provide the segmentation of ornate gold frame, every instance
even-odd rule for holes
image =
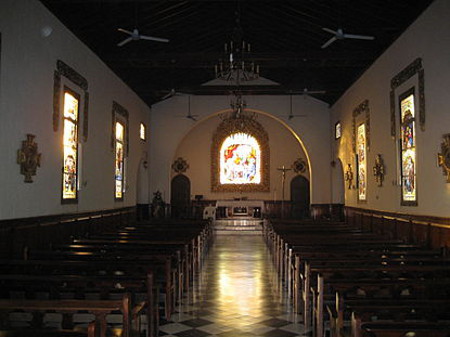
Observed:
[[[357,125],[356,120],[358,116],[364,113],[365,115],[365,120],[364,120],[366,131],[366,149],[368,153],[370,150],[370,116],[369,101],[365,100],[361,103],[360,103],[358,107],[353,110],[352,117],[352,144],[353,152],[356,153],[356,134],[357,130],[356,123]]]
[[[24,181],[26,183],[32,183],[33,181],[32,176],[36,176],[37,167],[40,167],[41,155],[38,151],[38,144],[34,140],[36,136],[32,134],[27,134],[27,139],[22,142],[22,147],[18,150],[17,155],[17,162],[20,166],[20,173],[25,176]]]
[[[211,154],[211,192],[266,192],[270,191],[270,157],[269,138],[267,133],[261,124],[255,120],[255,115],[251,116],[245,115],[240,115],[239,118],[233,117],[226,118],[220,123],[212,137]],[[250,184],[230,185],[220,184],[220,158],[219,154],[221,146],[227,137],[236,133],[245,133],[250,135],[258,141],[261,149],[261,183],[257,184]]]
[[[89,102],[88,81],[80,74],[75,70],[61,60],[57,60],[57,68],[54,72],[54,81],[53,104],[53,128],[55,132],[58,131],[60,119],[60,108],[61,86],[61,78],[62,76],[66,78],[79,87],[84,91],[83,123],[83,139],[86,143],[88,136],[88,129],[89,125],[88,120],[89,110],[88,112]]]
[[[396,125],[396,107],[395,103],[396,99],[395,94],[395,90],[413,76],[417,74],[418,76],[418,80],[419,120],[420,129],[425,132],[425,123],[426,119],[425,108],[424,75],[424,70],[422,64],[422,58],[417,58],[410,64],[395,76],[391,80],[390,102],[391,118],[391,135],[394,140],[397,134]]]
[[[450,183],[450,134],[444,134],[443,136],[444,140],[441,144],[441,153],[438,153],[438,165],[442,167],[443,173],[447,178],[445,183]]]

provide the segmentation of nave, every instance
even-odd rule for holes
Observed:
[[[283,337],[300,336],[303,332],[300,315],[294,314],[286,289],[282,285],[273,266],[272,259],[262,237],[258,235],[230,235],[217,235],[211,248],[203,263],[202,270],[169,321],[161,322],[159,336],[196,337],[216,336],[227,337],[243,337],[250,336]]]

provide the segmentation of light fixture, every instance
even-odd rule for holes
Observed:
[[[259,78],[259,65],[255,64],[255,62],[248,59],[251,49],[251,45],[244,40],[242,36],[242,30],[240,23],[239,12],[236,12],[236,25],[231,40],[224,45],[224,56],[215,66],[215,78],[236,83],[238,86],[241,81],[251,81]]]

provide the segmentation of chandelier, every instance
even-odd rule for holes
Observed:
[[[240,24],[239,16],[236,17],[236,26],[232,38],[229,42],[224,44],[224,55],[215,66],[215,77],[222,80],[235,82],[238,86],[241,81],[251,81],[259,78],[259,65],[256,64],[248,59],[251,49],[251,45],[242,39],[242,31]]]

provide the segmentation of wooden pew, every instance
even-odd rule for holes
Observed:
[[[346,252],[352,254],[358,251],[367,251],[371,252],[378,251],[377,255],[382,252],[387,252],[391,249],[399,250],[400,249],[407,251],[412,250],[417,250],[418,246],[403,245],[397,240],[391,240],[387,242],[383,239],[361,233],[354,229],[349,230],[348,227],[342,230],[329,226],[323,226],[319,231],[315,226],[307,228],[299,226],[294,229],[291,227],[286,226],[286,237],[289,241],[289,245],[283,245],[283,238],[277,237],[273,243],[268,240],[273,249],[286,250],[291,244],[292,247],[288,254],[284,252],[285,257],[281,258],[280,265],[285,259],[288,261],[281,270],[288,282],[296,277],[289,277],[289,271],[296,270],[297,275],[300,268],[300,261],[298,256],[302,256],[306,252],[341,251],[343,246]],[[307,289],[302,292],[305,307],[304,311],[306,325],[309,320],[307,307],[310,299],[308,297],[310,285],[307,277],[303,279],[303,284],[300,283],[300,277],[294,280],[294,295],[296,292],[295,288],[303,287]],[[294,303],[299,303],[298,290],[294,298]],[[294,264],[292,261],[292,250],[295,250],[297,257],[294,257]],[[307,241],[307,244],[294,246],[297,243],[302,243]],[[344,260],[340,265],[345,264]],[[278,236],[274,233],[273,237]],[[275,252],[275,256],[279,253]]]
[[[87,337],[106,337],[108,328],[106,320],[106,316],[111,313],[119,311],[122,315],[123,319],[122,337],[132,337],[132,325],[133,315],[137,316],[142,308],[132,308],[129,294],[124,294],[122,300],[95,300],[97,301],[84,300],[11,300],[0,299],[0,312],[2,317],[6,317],[8,313],[16,311],[29,312],[33,314],[32,327],[28,332],[30,336],[36,334],[44,334],[44,330],[38,330],[42,325],[42,312],[52,312],[68,314],[72,314],[80,311],[95,314],[95,321],[89,325]],[[2,327],[7,330],[9,335],[14,335],[14,329],[8,327],[8,321],[3,318],[1,321]],[[65,324],[68,324],[66,319]]]
[[[180,278],[177,284],[182,285],[190,280],[187,272],[193,272],[194,268],[190,263],[195,264],[199,269],[202,258],[212,238],[212,234],[206,223],[191,224],[189,229],[185,228],[185,224],[166,224],[130,226],[120,229],[117,234],[112,231],[89,238],[78,239],[74,245],[61,245],[48,252],[31,252],[31,257],[38,257],[46,259],[39,262],[33,261],[22,262],[14,266],[15,270],[11,270],[13,263],[0,265],[1,271],[10,268],[8,275],[0,275],[0,283],[4,286],[22,284],[24,288],[43,287],[44,283],[50,292],[63,285],[62,292],[69,286],[79,289],[83,288],[101,292],[116,287],[147,293],[148,307],[147,314],[150,327],[154,327],[157,319],[154,300],[153,287],[155,283],[153,274],[142,272],[148,268],[152,268],[157,276],[164,275],[166,286],[166,317],[170,318],[176,293],[173,289],[173,274],[172,262],[177,268],[178,275],[187,274],[185,283]],[[179,263],[183,258],[186,261],[183,267]],[[50,278],[44,272],[52,270]],[[70,275],[70,271],[77,271],[78,275]],[[93,272],[97,269],[103,274],[98,275]],[[150,328],[152,334],[156,333],[156,329]],[[157,271],[160,267],[164,268],[163,272]],[[170,238],[166,237],[170,228]],[[22,267],[22,273],[16,271]]]
[[[323,336],[323,330],[324,318],[323,309],[325,300],[329,303],[335,298],[336,293],[342,294],[352,292],[352,297],[369,298],[384,297],[388,299],[426,298],[437,298],[437,295],[431,295],[437,289],[446,289],[450,294],[450,270],[449,266],[444,267],[428,266],[389,266],[385,267],[373,266],[360,267],[335,269],[332,273],[332,268],[327,269],[325,275],[321,274],[323,270],[317,271],[317,284],[310,287],[313,294],[313,303],[311,307],[305,306],[305,310],[309,310],[314,313],[313,317],[314,327],[318,336]],[[338,273],[346,278],[332,278]],[[338,323],[342,316],[341,311],[338,311]],[[359,278],[357,273],[363,273]],[[380,272],[379,277],[375,276]]]
[[[378,282],[357,282],[347,280],[331,282],[331,286],[335,294],[335,302],[327,305],[332,336],[343,336],[348,335],[343,333],[345,322],[353,322],[352,326],[359,329],[360,324],[375,316],[379,320],[417,320],[421,319],[434,320],[442,319],[444,314],[448,317],[450,306],[450,287],[449,280],[417,280],[388,281]]]
[[[375,322],[365,323],[361,325],[361,337],[448,337],[450,332],[450,325],[447,320],[443,322]],[[357,334],[355,337],[359,337]]]
[[[69,295],[71,299],[81,299],[85,300],[93,294],[97,298],[110,300],[120,294],[121,296],[126,293],[130,294],[134,300],[132,304],[135,306],[139,303],[145,308],[150,336],[154,335],[157,329],[158,319],[155,301],[155,297],[153,276],[153,272],[149,271],[144,277],[140,275],[125,275],[121,274],[107,275],[91,275],[85,274],[81,276],[76,269],[70,273],[64,273],[53,275],[46,274],[44,269],[43,274],[6,274],[4,273],[0,274],[0,286],[2,298],[6,300],[13,300],[19,298],[10,298],[10,293],[16,294],[22,292],[24,293],[21,299],[36,299],[37,296],[43,296],[48,299],[62,299]],[[136,298],[138,294],[140,298],[138,302]]]

